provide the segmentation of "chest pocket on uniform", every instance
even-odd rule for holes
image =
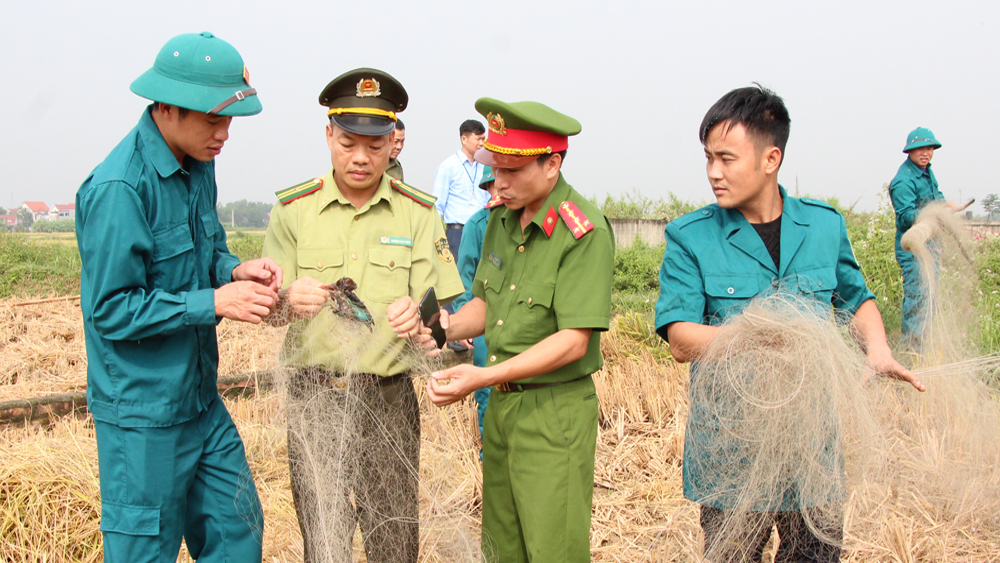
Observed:
[[[325,284],[334,283],[342,276],[344,260],[344,254],[342,249],[338,247],[319,247],[315,248],[297,248],[297,259],[298,277],[309,276]]]
[[[153,249],[149,274],[153,281],[153,285],[168,292],[174,292],[192,289],[191,283],[196,281],[195,265],[193,261],[193,254],[194,245],[189,226],[186,221],[168,227],[152,234],[153,242]]]
[[[528,343],[535,343],[556,332],[558,328],[554,311],[552,307],[555,285],[551,283],[524,283],[516,287],[515,306],[512,310],[517,316],[516,320],[518,327],[518,341]],[[500,289],[509,291],[510,287]]]
[[[408,247],[381,245],[370,248],[369,253],[369,258],[372,268],[365,280],[367,287],[360,287],[360,291],[367,295],[373,301],[383,303],[391,303],[402,296],[409,295],[409,282],[412,250]]]
[[[705,286],[707,314],[713,324],[718,324],[739,313],[749,300],[758,294],[760,289],[757,277],[744,275],[706,275],[704,280]]]
[[[821,268],[802,272],[796,275],[797,280],[798,290],[802,294],[811,296],[827,305],[832,303],[833,292],[836,288],[837,282],[835,268]]]

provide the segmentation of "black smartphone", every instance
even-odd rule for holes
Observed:
[[[419,304],[419,313],[424,326],[430,328],[434,339],[439,349],[446,343],[446,334],[440,323],[440,310],[434,288],[430,287],[421,300]]]

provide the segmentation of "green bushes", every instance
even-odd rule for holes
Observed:
[[[245,261],[261,257],[264,237],[259,235],[249,235],[242,231],[238,230],[234,234],[229,237],[227,242],[230,252],[237,256],[241,261]]]
[[[75,221],[72,219],[63,219],[59,220],[47,220],[34,222],[31,229],[33,232],[52,233],[62,233],[75,232]]]

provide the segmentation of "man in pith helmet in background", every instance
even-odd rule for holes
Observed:
[[[902,235],[912,227],[920,211],[929,203],[946,199],[938,188],[938,182],[931,168],[931,161],[935,150],[942,147],[930,129],[919,127],[909,133],[903,152],[909,155],[897,172],[890,185],[889,192],[896,216],[895,256],[902,269],[904,295],[902,307],[902,345],[916,352],[920,352],[927,313],[925,309],[927,297],[927,288],[921,277],[919,264],[913,253],[903,250],[901,244]],[[950,201],[945,204],[953,211],[969,207],[970,201],[960,207]]]
[[[492,386],[484,423],[482,547],[487,561],[555,563],[591,561],[589,536],[599,406],[592,376],[602,365],[599,334],[609,328],[615,243],[611,226],[599,209],[570,186],[561,174],[569,138],[582,130],[578,121],[537,102],[506,103],[492,98],[480,98],[474,106],[488,121],[489,133],[483,148],[475,153],[476,160],[492,168],[501,207],[491,214],[484,237],[482,256],[472,286],[474,298],[453,315],[441,314],[449,341],[485,334],[489,354],[484,368],[465,364],[433,373],[427,388],[431,401],[440,406],[453,403],[477,389]]]
[[[342,448],[319,447],[302,438],[309,430],[301,418],[289,416],[289,456],[292,491],[303,536],[306,562],[321,562],[328,553],[338,560],[351,561],[351,539],[359,521],[368,561],[375,563],[415,563],[418,553],[419,406],[409,371],[414,367],[405,356],[407,343],[393,332],[408,336],[420,326],[416,303],[432,285],[439,300],[449,301],[464,291],[432,197],[386,174],[398,112],[405,110],[409,98],[401,83],[383,71],[363,67],[338,76],[323,89],[318,102],[328,108],[327,140],[333,166],[324,175],[279,191],[265,238],[263,255],[273,258],[287,272],[276,318],[285,321],[294,316],[283,350],[283,362],[294,369],[287,389],[292,404],[310,401],[331,413],[343,412],[347,401],[361,402],[364,417],[346,422],[361,428],[328,439],[347,442]],[[374,318],[373,337],[352,339],[365,345],[356,359],[347,345],[331,335],[329,311],[320,312],[331,296],[326,286],[348,276],[357,283],[357,294]],[[346,499],[353,492],[353,509],[350,502],[336,503],[339,514],[318,518],[310,506],[324,492],[319,487],[332,487]],[[330,482],[323,470],[336,467],[343,462],[334,482]],[[324,522],[337,529],[320,529]]]
[[[221,152],[233,117],[259,114],[261,106],[239,52],[229,44],[207,32],[173,37],[159,52],[152,68],[132,83],[131,91],[151,101],[136,126],[83,183],[76,197],[76,231],[82,261],[81,294],[88,358],[88,407],[94,418],[99,462],[105,562],[174,562],[183,537],[191,555],[200,562],[261,561],[263,517],[241,439],[217,391],[218,351],[215,326],[220,318],[258,323],[272,311],[283,274],[271,259],[259,259],[242,263],[228,251],[225,232],[218,220],[214,158]]]

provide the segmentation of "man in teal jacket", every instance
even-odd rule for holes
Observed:
[[[225,233],[217,217],[214,158],[222,149],[232,117],[259,113],[262,109],[238,51],[208,32],[178,36],[165,43],[152,68],[132,83],[131,91],[154,102],[143,113],[138,124],[81,185],[76,197],[76,231],[82,262],[81,298],[88,358],[88,406],[95,422],[102,502],[101,515],[105,562],[174,562],[183,536],[192,556],[200,562],[261,561],[262,512],[240,437],[217,391],[218,351],[215,326],[221,317],[257,323],[272,310],[283,273],[270,258],[241,263],[228,251]]]
[[[902,307],[902,340],[904,346],[919,352],[926,318],[925,304],[927,297],[927,289],[921,278],[918,261],[913,254],[902,249],[901,240],[904,233],[912,227],[920,211],[930,202],[946,199],[940,191],[930,163],[935,150],[942,147],[930,129],[919,127],[909,133],[903,152],[909,156],[899,168],[890,185],[889,192],[896,216],[895,256],[902,269],[904,293]],[[956,205],[948,201],[947,206],[956,211]]]
[[[674,220],[666,226],[666,249],[660,273],[660,290],[655,319],[657,333],[669,341],[673,357],[680,362],[694,361],[690,370],[693,388],[700,377],[699,354],[709,346],[725,321],[738,314],[755,296],[784,291],[815,301],[820,310],[836,309],[853,316],[857,332],[867,351],[867,359],[875,372],[901,378],[923,391],[923,385],[891,356],[880,315],[852,252],[843,217],[833,208],[818,200],[791,198],[777,182],[791,123],[783,101],[774,92],[758,87],[739,88],[722,97],[705,115],[699,133],[707,161],[707,175],[718,202]],[[781,538],[776,562],[839,562],[840,547],[824,542],[807,526],[802,511],[811,507],[808,499],[799,499],[795,489],[777,490],[767,506],[754,507],[765,525],[737,545],[721,541],[739,492],[721,488],[719,478],[735,470],[731,460],[715,454],[732,447],[724,423],[717,415],[725,398],[693,396],[685,437],[683,472],[685,498],[701,504],[701,524],[705,534],[706,551],[714,551],[714,561],[759,561],[774,522]],[[835,538],[843,532],[840,528],[823,531]]]
[[[494,187],[495,177],[490,167],[485,166],[479,188],[489,191],[491,198],[484,208],[473,215],[465,225],[459,249],[457,264],[462,281],[466,291],[451,304],[456,311],[473,298],[472,286],[481,257],[486,228],[492,209],[502,206]],[[483,422],[491,389],[487,387],[474,391],[474,398],[477,404],[478,422],[481,439],[483,431]],[[488,353],[484,334],[473,339],[473,366],[485,367]]]

